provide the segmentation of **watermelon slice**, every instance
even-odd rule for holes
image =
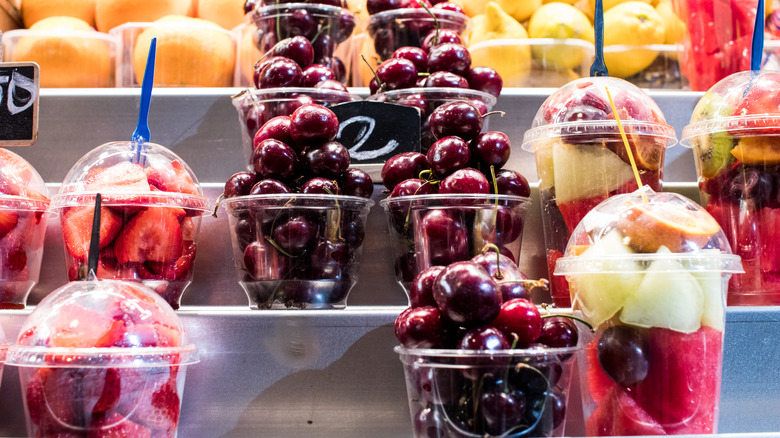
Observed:
[[[598,407],[586,421],[587,436],[630,436],[665,435],[666,431],[645,411],[641,408],[625,389],[615,386],[605,395]]]

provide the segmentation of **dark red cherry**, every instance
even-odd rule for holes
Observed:
[[[425,95],[421,93],[408,93],[410,94],[405,94],[398,99],[396,103],[400,105],[417,108],[420,110],[421,117],[425,119],[426,115],[428,106],[428,101]]]
[[[500,75],[493,69],[489,67],[477,66],[479,67],[472,67],[466,75],[470,88],[490,94],[498,98],[503,87],[503,81]]]
[[[255,280],[281,280],[286,276],[290,268],[290,259],[277,250],[273,245],[268,242],[262,241],[254,241],[247,246],[244,252],[243,262],[248,274]]]
[[[395,334],[399,342],[404,346],[408,348],[442,348],[445,344],[445,322],[442,317],[439,309],[434,306],[425,306],[427,307],[408,308],[401,313],[397,318],[394,325]]]
[[[445,317],[456,324],[467,327],[475,327],[489,323],[498,315],[501,305],[501,298],[497,287],[491,276],[478,265],[470,262],[456,262],[448,266],[439,275],[434,283],[433,290],[434,299]]]
[[[256,181],[256,176],[254,173],[245,171],[234,173],[226,182],[223,190],[224,198],[229,198],[237,196],[244,196],[249,194],[252,187]]]
[[[480,406],[480,413],[485,423],[485,429],[488,434],[495,436],[499,436],[503,435],[508,431],[521,425],[523,421],[523,415],[526,410],[526,397],[521,391],[515,391],[507,392],[499,389],[497,390],[489,391],[482,394]]]
[[[433,5],[433,9],[438,9],[445,10],[462,14],[465,14],[464,10],[458,5],[454,3],[447,1],[442,1],[444,2],[437,3]]]
[[[397,154],[386,161],[381,171],[381,175],[382,181],[386,188],[391,190],[399,183],[407,179],[419,177],[420,172],[429,168],[426,156],[418,152],[404,152],[406,153]]]
[[[435,185],[423,180],[415,178],[410,178],[395,185],[389,197],[393,198],[398,197],[405,196],[424,195],[437,193],[437,189]]]
[[[496,172],[496,181],[498,189],[498,194],[526,197],[530,197],[530,187],[526,178],[516,171],[508,169],[502,169]],[[491,192],[493,192],[493,188],[491,185]]]
[[[409,291],[410,307],[437,306],[432,293],[433,284],[437,276],[444,270],[444,266],[432,266],[420,272],[414,279],[412,283],[409,287]]]
[[[458,193],[465,194],[488,194],[490,190],[489,184],[485,176],[480,172],[472,168],[466,168],[458,170],[441,181],[439,188],[439,193],[444,194]]]
[[[531,299],[530,287],[525,284],[522,280],[527,280],[527,276],[520,271],[512,258],[502,253],[498,258],[495,252],[489,251],[471,258],[471,261],[478,264],[484,268],[496,281],[500,290],[503,302],[518,298]]]
[[[488,167],[492,165],[497,171],[508,162],[511,151],[511,146],[510,141],[507,135],[498,131],[489,131],[478,135],[471,143],[471,149],[474,153],[479,161]]]
[[[367,198],[371,198],[374,189],[372,179],[365,171],[355,168],[350,168],[339,178],[338,183],[343,194],[349,196],[355,196]]]
[[[257,88],[297,87],[299,86],[301,78],[301,68],[296,62],[288,58],[280,57],[272,57],[259,74]]]
[[[490,325],[500,330],[509,339],[513,339],[516,337],[518,345],[526,345],[537,341],[541,333],[541,328],[542,324],[541,315],[537,307],[531,301],[524,299],[515,299],[504,302],[500,307],[500,311]]]
[[[423,218],[419,227],[418,246],[417,251],[427,255],[431,265],[440,265],[444,266],[468,258],[468,234],[464,223],[459,217],[444,210],[430,210]]]
[[[250,13],[254,11],[254,10],[258,5],[262,1],[258,0],[246,0],[244,4],[244,13],[245,15]]]
[[[303,94],[298,95],[294,95],[289,98],[282,99],[280,103],[277,106],[277,111],[278,115],[285,115],[290,116],[299,108],[305,105],[309,105],[314,104],[314,99],[310,96]]]
[[[294,148],[295,148],[295,143],[290,133],[291,129],[291,119],[287,116],[277,116],[265,123],[256,133],[253,140],[253,149],[257,149],[258,145],[264,140],[269,139],[274,139]],[[301,150],[296,151],[301,153]]]
[[[566,348],[576,346],[578,342],[578,334],[576,326],[572,319],[564,317],[552,317],[550,318],[545,318],[542,325],[541,332],[538,342],[553,348]]]
[[[309,255],[309,269],[312,278],[320,280],[329,279],[339,279],[342,273],[346,268],[347,264],[350,260],[350,253],[349,249],[344,241],[339,241],[333,242],[321,237],[315,244]]]
[[[414,86],[418,78],[418,72],[413,62],[406,59],[392,58],[380,64],[376,71],[376,75],[387,90],[393,90],[397,89],[410,88]]]
[[[471,141],[478,136],[482,129],[482,116],[474,106],[469,103],[461,101],[455,101],[443,104],[434,110],[431,115],[430,122],[430,127],[432,132],[437,139],[453,135],[458,136],[467,141]]]
[[[256,183],[252,188],[249,194],[252,195],[283,194],[288,193],[292,193],[288,186],[280,181],[274,179],[266,178]]]
[[[468,89],[469,85],[467,79],[459,75],[445,71],[439,71],[437,72],[433,72],[425,81],[425,87],[432,88],[459,88]]]
[[[300,85],[302,87],[312,87],[321,82],[327,80],[335,80],[337,75],[329,68],[320,64],[312,64],[303,69]]]
[[[333,112],[322,106],[314,104],[307,104],[298,108],[292,113],[291,118],[292,127],[291,131],[291,135],[297,144],[301,145],[305,145],[325,142],[333,140],[338,132],[339,124],[337,117]]]
[[[454,43],[443,43],[432,47],[428,53],[428,72],[448,71],[464,77],[468,74],[471,67],[471,57],[469,51],[463,45]]]
[[[306,37],[299,35],[289,38],[287,38],[274,45],[271,51],[271,55],[288,58],[296,62],[302,70],[312,64],[314,57],[314,50],[312,45]],[[273,33],[268,34],[273,35]]]
[[[337,178],[344,173],[348,169],[350,162],[350,158],[348,150],[340,142],[330,141],[321,146],[307,151],[304,157],[304,161],[313,174],[327,178]]]
[[[389,10],[398,9],[401,7],[402,0],[367,0],[366,4],[366,8],[369,14],[374,14],[385,11]]]
[[[418,72],[427,72],[427,52],[418,47],[405,46],[398,49],[393,53],[392,58],[405,59],[413,63],[417,69]]]
[[[421,46],[423,51],[427,54],[435,46],[446,43],[461,44],[463,43],[458,33],[450,29],[439,29],[438,31],[434,30],[428,33],[424,39]],[[426,66],[426,72],[427,70],[427,64]]]
[[[296,216],[276,225],[273,231],[273,238],[276,244],[288,253],[294,256],[304,253],[315,237],[317,227],[303,216]]]
[[[254,150],[252,159],[254,170],[260,178],[265,178],[286,179],[292,175],[296,167],[297,161],[297,155],[291,147],[275,139],[266,139],[259,143],[257,148]]]
[[[342,83],[336,80],[324,80],[314,85],[314,88],[319,89],[331,90],[343,92],[348,92],[347,87]]]
[[[372,78],[369,82],[369,87],[370,95],[372,95],[376,94],[379,90],[380,86],[376,79],[377,78]]]
[[[328,59],[332,56],[335,49],[335,42],[329,33],[325,32],[320,34],[312,43],[314,51],[315,57],[314,59],[316,63],[324,64],[326,59]]]
[[[510,349],[511,344],[507,338],[500,331],[493,327],[485,326],[472,329],[466,332],[458,344],[457,349],[463,350],[486,351],[484,352],[505,350]]]
[[[336,195],[340,195],[341,193],[338,186],[331,180],[320,177],[315,177],[306,181],[301,187],[301,193],[308,194]]]
[[[290,14],[276,19],[285,21],[286,29],[289,34],[302,36],[310,40],[317,34],[317,20],[308,10],[301,8],[297,8],[288,13]]]
[[[465,168],[468,164],[471,158],[469,145],[461,138],[454,136],[449,136],[436,141],[429,149],[426,156],[428,162],[432,170],[440,177],[445,177],[460,169]]]

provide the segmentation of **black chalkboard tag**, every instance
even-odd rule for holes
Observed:
[[[356,101],[336,105],[329,108],[336,114],[340,123],[339,131],[336,140],[349,149],[352,165],[383,163],[389,158],[399,153],[406,152],[419,152],[421,148],[420,143],[420,112],[417,108],[381,102],[369,101]]]
[[[0,62],[0,146],[28,146],[33,144],[37,141],[38,133],[39,85],[39,67],[37,63],[31,62]]]

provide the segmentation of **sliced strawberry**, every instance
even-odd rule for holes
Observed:
[[[49,368],[40,368],[32,373],[27,385],[25,393],[27,411],[31,422],[36,425],[40,425],[44,415],[47,411],[44,390],[44,385],[45,379],[49,372]]]
[[[115,346],[123,340],[127,331],[125,323],[120,320],[114,320],[111,325],[111,326],[95,343],[94,347],[98,348],[102,348]]]
[[[582,219],[589,211],[608,198],[608,194],[603,195],[595,196],[590,198],[580,199],[570,201],[559,204],[558,207],[563,217],[570,235]]]
[[[65,303],[61,308],[53,327],[49,347],[70,347],[74,348],[85,347],[95,347],[101,339],[106,338],[113,325],[113,320],[107,315],[83,307],[77,304]]]
[[[173,160],[169,165],[153,165],[146,168],[145,172],[150,185],[162,191],[169,192],[176,192],[188,194],[199,195],[197,187],[182,163],[177,160]]]
[[[155,431],[160,431],[168,433],[173,433],[177,428],[180,410],[180,400],[177,389],[176,380],[176,374],[171,366],[171,372],[167,380],[163,381],[159,386],[155,387],[148,400],[141,400],[131,418],[141,424]]]
[[[146,261],[165,262],[172,262],[179,258],[182,252],[182,231],[175,210],[182,210],[163,207],[150,207],[134,216],[115,239],[114,250],[118,261],[123,264],[130,262],[142,263]]]
[[[98,416],[92,423],[87,431],[87,438],[151,438],[151,430],[122,416],[118,412],[113,412],[105,416]]]
[[[196,226],[194,220],[190,217],[186,217],[181,220],[182,235],[183,241],[194,241],[195,239]]]
[[[113,368],[108,368],[104,370],[100,370],[105,376],[101,393],[91,410],[93,414],[106,412],[115,407],[119,402],[122,392],[122,384],[120,370]]]
[[[17,224],[19,219],[17,213],[13,210],[6,208],[0,208],[0,238],[5,237]]]
[[[165,280],[171,281],[188,278],[192,272],[192,269],[196,252],[196,244],[192,241],[184,241],[182,255],[176,260],[170,263],[150,262],[146,262],[145,265],[151,272],[160,276]]]
[[[122,162],[103,169],[96,169],[88,175],[85,186],[85,190],[89,191],[122,192],[143,192],[151,190],[146,175],[142,166],[138,164],[129,162]]]
[[[557,260],[564,255],[560,251],[554,250],[547,250],[547,263],[551,289],[551,295],[553,300],[553,304],[558,307],[571,307],[571,300],[569,292],[568,282],[564,276],[560,275],[554,275],[555,267]]]
[[[88,256],[92,225],[94,214],[94,208],[90,207],[73,207],[66,210],[61,220],[63,237],[66,248],[73,257],[80,260],[85,260]],[[121,217],[107,207],[101,207],[99,244],[101,249],[113,241],[122,226]]]

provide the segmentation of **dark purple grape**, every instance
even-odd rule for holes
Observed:
[[[503,81],[500,75],[493,68],[479,66],[477,67],[472,67],[466,75],[470,88],[490,94],[498,98],[503,87]]]
[[[297,156],[294,150],[289,146],[277,140],[271,139],[266,139],[259,143],[257,148],[254,150],[252,159],[254,170],[260,178],[286,179],[292,175],[297,165]]]
[[[432,88],[457,88],[468,89],[469,85],[467,79],[462,76],[446,71],[438,71],[432,73],[425,81],[425,87]]]
[[[256,133],[253,140],[253,149],[257,149],[258,145],[264,140],[269,139],[274,139],[294,148],[295,150],[295,144],[293,139],[290,134],[291,130],[291,119],[287,116],[277,116],[265,123]],[[295,152],[301,152],[299,149]]]
[[[430,122],[431,131],[437,139],[454,135],[460,137],[466,141],[470,141],[477,137],[482,129],[482,116],[477,109],[469,103],[461,101],[455,101],[441,105],[432,112]]]
[[[288,186],[280,181],[273,179],[267,178],[258,182],[251,188],[250,195],[284,194],[288,193],[292,193]]]
[[[472,168],[465,168],[457,171],[443,179],[439,186],[439,193],[444,194],[488,194],[490,191],[489,184],[485,176],[480,172]]]
[[[478,135],[471,143],[471,148],[479,161],[487,166],[494,166],[497,171],[499,169],[508,162],[511,151],[511,145],[508,136],[501,132],[495,131],[489,131]]]
[[[301,193],[308,194],[337,195],[341,194],[339,188],[334,181],[320,177],[315,177],[306,181],[301,187]]]
[[[432,293],[433,284],[437,276],[444,270],[444,266],[432,266],[420,272],[415,278],[409,288],[410,307],[437,306]]]
[[[421,153],[415,152],[404,152],[406,153],[397,154],[386,161],[381,171],[381,177],[383,183],[387,189],[392,190],[398,183],[411,178],[418,178],[420,173],[429,168],[426,156]]]
[[[317,148],[314,148],[307,151],[303,160],[313,174],[327,178],[337,178],[343,174],[348,169],[350,162],[350,158],[348,150],[340,142],[330,141]]]
[[[312,64],[314,57],[314,50],[312,45],[306,37],[298,35],[290,38],[285,39],[273,46],[271,53],[272,56],[286,57],[294,61],[303,69]],[[267,35],[274,35],[274,33],[270,33]]]
[[[538,342],[553,348],[567,348],[576,346],[578,341],[578,334],[576,326],[571,319],[563,317],[545,318],[542,326],[541,333]]]
[[[770,199],[773,192],[773,180],[771,174],[754,168],[744,168],[740,171],[738,171],[730,182],[728,188],[728,195],[729,199],[738,204],[745,201],[750,201],[756,211],[764,207]]]
[[[464,77],[468,74],[471,67],[471,57],[469,52],[465,47],[460,44],[450,43],[443,43],[431,48],[428,54],[428,72],[447,71]]]
[[[300,87],[313,87],[317,84],[323,81],[336,79],[335,73],[329,68],[320,64],[312,64],[305,68],[302,72]]]
[[[501,299],[498,288],[493,279],[487,272],[478,265],[470,262],[457,262],[449,265],[437,278],[433,287],[434,298],[443,315],[452,322],[467,327],[475,327],[489,323],[498,315],[501,304]],[[508,345],[496,349],[507,349]]]
[[[502,435],[507,431],[522,424],[523,417],[526,407],[526,403],[524,395],[520,391],[505,392],[498,390],[484,393],[481,398],[480,408],[482,417],[485,423],[485,430],[492,435]]]
[[[421,47],[424,52],[428,53],[434,47],[441,44],[447,43],[462,44],[462,41],[458,33],[450,29],[439,29],[438,31],[434,30],[428,33],[423,40]]]
[[[272,57],[259,74],[256,88],[298,87],[301,79],[301,68],[296,62],[290,59],[282,57]]]
[[[440,265],[444,266],[468,258],[468,236],[465,225],[460,219],[444,210],[430,210],[422,219],[420,226],[419,246],[418,251],[422,251],[427,254],[431,265]]]
[[[414,64],[407,59],[391,58],[380,65],[376,71],[376,75],[381,83],[384,85],[386,90],[393,90],[413,87],[418,77],[418,72]]]
[[[436,141],[430,148],[427,153],[427,161],[435,174],[440,177],[445,177],[467,166],[471,158],[469,144],[459,137],[453,136],[449,136]]]
[[[633,327],[624,325],[615,325],[606,329],[600,337],[597,350],[599,363],[603,371],[618,384],[625,386],[631,386],[644,380],[648,373],[649,361],[648,355],[649,347],[645,338],[639,330]]]
[[[418,72],[427,72],[427,52],[418,47],[412,47],[406,46],[398,49],[393,53],[392,58],[405,59],[413,63],[417,69]]]
[[[234,173],[226,182],[223,190],[224,198],[231,198],[237,196],[244,196],[249,194],[252,187],[256,181],[256,174],[246,171]]]
[[[396,336],[399,342],[404,346],[408,348],[440,348],[446,345],[445,332],[445,323],[438,308],[431,306],[426,307],[408,308],[401,313],[396,320],[394,326]]]
[[[317,227],[303,216],[296,216],[275,226],[273,233],[273,239],[279,246],[288,253],[294,256],[303,254],[315,238]]]
[[[339,178],[338,183],[344,195],[361,197],[366,198],[371,198],[374,189],[372,180],[366,172],[360,169],[354,168],[350,168]]]
[[[290,259],[279,252],[274,246],[267,242],[259,241],[255,241],[246,247],[244,254],[244,264],[248,273],[253,279],[260,280],[280,280],[285,277],[290,267]]]
[[[327,142],[333,140],[338,132],[339,122],[335,114],[328,109],[322,106],[314,104],[307,104],[298,108],[292,113],[291,118],[292,127],[291,131],[291,135],[297,144],[304,145]]]
[[[526,178],[516,171],[507,169],[503,169],[496,172],[496,184],[498,188],[498,194],[526,197],[530,197],[530,187]],[[493,192],[493,188],[491,185],[491,192]]]

